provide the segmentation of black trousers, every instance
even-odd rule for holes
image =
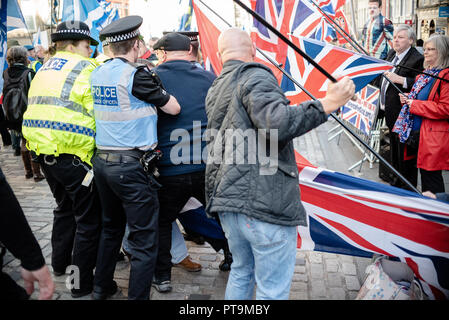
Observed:
[[[11,145],[12,142],[10,133],[9,132],[7,128],[7,122],[4,114],[2,109],[2,105],[0,105],[0,133],[2,140],[4,146]]]
[[[93,181],[89,188],[81,184],[88,171],[80,164],[79,158],[73,155],[64,154],[57,157],[40,155],[37,159],[40,164],[57,204],[54,214],[53,226],[51,242],[52,246],[52,268],[59,272],[64,272],[69,265],[78,266],[80,274],[80,288],[71,290],[75,292],[83,292],[93,290],[93,271],[95,267],[101,227],[101,206],[97,190]]]
[[[445,188],[444,181],[442,174],[442,170],[430,171],[425,170],[420,168],[421,180],[421,189],[424,193],[426,191],[430,191],[435,194],[438,193],[443,193],[445,192]]]
[[[171,246],[172,226],[172,222],[176,220],[181,210],[187,202],[190,197],[194,197],[205,206],[205,175],[204,171],[200,171],[181,175],[159,177],[158,180],[162,186],[158,193],[160,205],[159,226],[159,248],[155,275],[157,279],[162,281],[171,279],[171,267],[172,267],[170,250]]]
[[[392,166],[405,178],[415,187],[417,186],[418,169],[416,165],[417,161],[416,157],[412,159],[408,160],[404,160],[404,152],[405,144],[400,142],[398,134],[390,131],[390,139],[391,161]],[[410,188],[400,179],[395,175],[390,185],[409,190]],[[409,152],[417,153],[417,150],[413,150],[409,148]]]
[[[144,170],[137,157],[126,155],[126,152],[118,152],[102,153],[115,155],[112,160],[101,159],[102,151],[94,157],[93,163],[95,178],[98,187],[103,208],[103,222],[95,276],[95,288],[106,290],[110,287],[113,279],[116,263],[123,237],[126,223],[128,223],[130,232],[128,238],[128,242],[132,257],[129,283],[128,300],[148,300],[157,257],[158,243],[158,222],[159,204],[157,194],[158,184],[152,175],[147,174]]]

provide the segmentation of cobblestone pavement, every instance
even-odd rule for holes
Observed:
[[[341,300],[354,299],[364,280],[364,272],[371,259],[336,254],[317,252],[302,252],[298,251],[290,296],[290,300]],[[11,147],[0,149],[0,165],[7,179],[14,191],[24,211],[30,225],[42,249],[47,264],[50,265],[51,251],[52,212],[55,206],[54,200],[46,181],[36,182],[25,179],[23,165],[20,157],[14,157]],[[217,253],[207,244],[201,246],[187,240],[187,245],[191,258],[203,266],[200,272],[191,273],[176,267],[172,271],[173,292],[166,294],[161,294],[152,289],[150,298],[154,300],[222,300],[224,296],[228,273],[220,271],[218,266],[223,257],[222,253]],[[361,158],[361,154],[352,146],[347,138],[343,135],[338,143],[327,141],[328,131],[333,127],[331,122],[322,126],[295,140],[295,147],[310,161],[317,165],[347,173],[347,168]],[[125,260],[117,263],[115,278],[120,289],[111,299],[126,299],[130,266],[126,257]],[[23,284],[19,272],[20,262],[7,252],[3,270],[12,276],[19,284]],[[71,300],[70,292],[65,285],[66,276],[54,277],[56,288],[54,300]],[[377,181],[377,165],[372,169],[365,163],[359,173],[356,169],[354,175]],[[37,299],[36,291],[31,298]],[[91,300],[90,296],[81,299]]]

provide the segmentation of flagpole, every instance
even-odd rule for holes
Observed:
[[[348,42],[356,49],[357,46],[359,52],[363,51],[363,53],[369,56],[369,53],[350,35],[324,11],[312,0],[308,0],[314,5],[315,5],[322,15],[324,15],[330,23],[340,30],[335,29],[339,34],[345,38],[345,40],[352,40]],[[435,78],[442,81],[449,82],[449,80],[421,71],[404,65],[399,64],[394,67],[397,68],[403,68]],[[403,95],[407,97],[408,96],[401,91],[392,81],[382,74],[383,77],[388,81]],[[347,38],[344,36],[346,34]],[[343,36],[342,31],[344,34]]]
[[[356,19],[354,8],[353,0],[350,0],[350,7],[352,18],[353,30],[355,34],[355,35],[357,39],[357,28],[355,19]]]
[[[344,123],[337,117],[332,113],[329,115],[335,120],[354,137],[368,150],[373,154],[387,167],[395,174],[410,188],[417,193],[422,194],[406,179],[389,163],[384,159],[376,152],[362,139],[356,134]],[[300,84],[287,73],[279,64],[264,53],[258,48],[255,49],[260,53],[271,63],[296,85],[308,95],[313,101],[318,99],[315,97]],[[197,0],[200,2],[212,12],[226,24],[231,27],[232,25],[230,24],[218,14],[203,2],[201,0]],[[259,18],[263,20],[263,18],[259,16]],[[269,23],[264,20],[267,24]],[[270,25],[271,29],[273,27]],[[252,11],[251,9],[248,10]]]

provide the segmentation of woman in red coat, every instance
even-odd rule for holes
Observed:
[[[402,138],[401,142],[407,143],[414,130],[420,130],[417,166],[420,170],[422,191],[430,191],[434,193],[445,192],[442,170],[449,170],[449,36],[435,35],[427,40],[424,45],[424,64],[425,72],[446,80],[446,81],[422,74],[418,76],[408,98],[401,96],[401,101],[404,105],[399,116],[394,129]]]

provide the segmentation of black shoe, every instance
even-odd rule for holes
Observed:
[[[21,156],[21,149],[15,149],[14,154],[14,156]]]
[[[72,289],[71,290],[71,294],[72,298],[80,298],[88,295],[92,293],[92,289],[88,290]]]
[[[94,288],[93,295],[92,295],[94,300],[105,300],[116,293],[118,289],[117,284],[115,281],[112,281],[111,287],[107,289],[104,289],[100,287],[96,286]]]
[[[172,291],[171,281],[169,280],[165,280],[161,281],[154,278],[153,277],[152,285],[158,292],[163,293],[168,293]]]
[[[224,260],[220,263],[219,268],[222,271],[230,271],[231,269],[231,265],[233,261],[231,252],[227,254],[225,254],[225,256]]]

